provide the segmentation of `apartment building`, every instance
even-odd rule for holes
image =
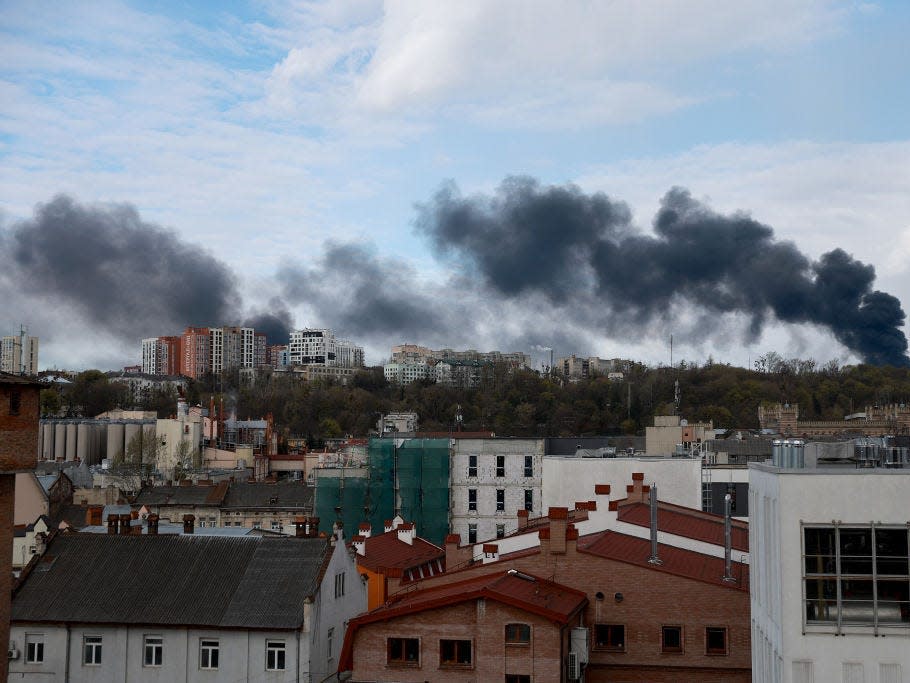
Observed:
[[[14,336],[3,336],[0,340],[0,372],[33,376],[38,374],[39,337],[30,336],[23,330],[22,334]]]
[[[500,538],[517,530],[516,511],[536,512],[542,510],[542,482],[545,439],[504,439],[456,439],[452,447],[451,488],[451,514],[450,531],[473,543],[480,539]]]

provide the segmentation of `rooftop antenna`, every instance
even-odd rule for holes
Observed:
[[[670,360],[670,366],[672,369],[673,365],[673,336],[671,332],[669,340]]]

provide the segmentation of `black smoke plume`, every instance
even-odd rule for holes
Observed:
[[[675,303],[688,303],[708,312],[742,312],[751,318],[749,334],[757,337],[769,315],[785,323],[813,323],[827,327],[840,343],[871,364],[908,366],[906,338],[900,328],[906,318],[897,298],[873,289],[874,267],[860,263],[838,248],[813,263],[790,242],[776,241],[772,229],[743,214],[720,215],[692,198],[686,190],[675,188],[666,194],[654,222],[655,236],[641,234],[631,226],[628,206],[599,193],[587,195],[574,186],[543,187],[530,178],[506,179],[493,197],[462,198],[452,184],[443,187],[430,203],[418,207],[417,229],[481,281],[483,286],[501,298],[538,294],[576,318],[589,315],[591,324],[618,323],[641,329],[659,319],[671,317]]]
[[[272,297],[269,302],[268,310],[256,312],[243,322],[244,327],[253,327],[257,332],[265,333],[267,345],[288,344],[290,333],[293,326],[293,317],[283,302],[277,297]]]
[[[20,282],[28,284],[20,290],[40,299],[42,306],[74,310],[89,323],[124,339],[137,339],[142,336],[172,334],[185,325],[218,325],[235,311],[239,302],[235,276],[227,266],[197,246],[181,241],[174,232],[141,220],[135,208],[127,204],[85,205],[60,194],[48,203],[38,205],[32,218],[12,224],[8,232],[1,234],[0,266],[15,274]]]

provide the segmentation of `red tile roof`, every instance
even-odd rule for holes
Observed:
[[[509,570],[495,574],[480,576],[463,581],[399,594],[383,605],[350,621],[340,658],[339,671],[351,670],[353,666],[353,642],[356,631],[361,626],[423,611],[483,598],[497,601],[544,617],[558,624],[566,624],[588,604],[585,592],[535,576],[514,570]]]
[[[583,537],[578,541],[578,551],[617,561],[624,562],[683,577],[720,585],[733,589],[749,592],[749,565],[737,562],[732,562],[732,575],[736,581],[728,582],[723,580],[725,562],[723,558],[715,557],[668,545],[658,544],[658,554],[661,564],[652,564],[648,562],[651,553],[650,540],[631,536],[613,531],[605,531]]]
[[[379,572],[386,569],[395,568],[404,570],[420,566],[434,560],[441,560],[444,564],[445,550],[419,537],[414,536],[412,545],[399,540],[397,529],[366,538],[364,543],[365,549],[365,554],[356,556],[357,563],[364,568]]]
[[[724,545],[724,516],[668,504],[660,503],[658,513],[658,529],[661,531],[722,546]],[[639,526],[650,527],[650,507],[644,502],[618,506],[618,520]],[[731,536],[733,549],[743,552],[749,552],[748,524],[734,519]]]

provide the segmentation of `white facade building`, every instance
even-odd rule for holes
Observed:
[[[334,334],[330,329],[307,329],[291,331],[288,347],[288,364],[293,365],[312,365],[331,366],[336,365],[336,342]]]
[[[852,462],[845,468],[822,467],[786,468],[762,463],[750,465],[750,548],[753,559],[751,570],[752,655],[753,681],[760,683],[822,683],[837,682],[898,683],[910,680],[910,558],[908,554],[908,530],[910,526],[910,469],[856,469]]]
[[[540,515],[545,509],[542,504],[542,482],[545,439],[454,439],[450,476],[451,516],[450,531],[461,535],[462,540],[472,543],[504,536],[517,530],[517,510],[526,510],[533,515]]]
[[[433,378],[435,380],[433,367],[423,362],[405,362],[403,363],[389,363],[385,365],[383,369],[385,378],[388,382],[396,384],[409,384],[415,381]]]
[[[0,339],[0,371],[15,374],[38,375],[38,359],[39,341],[38,337],[29,336],[25,332],[16,336],[5,336]]]

